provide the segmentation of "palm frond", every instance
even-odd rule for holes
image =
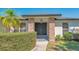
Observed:
[[[13,10],[9,9],[5,11],[6,16],[4,17],[0,17],[0,21],[1,20],[3,25],[9,28],[12,27],[19,27],[20,26],[20,22],[17,15],[16,17],[15,14]]]

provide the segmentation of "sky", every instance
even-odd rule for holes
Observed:
[[[75,18],[79,18],[79,8],[10,8],[16,11],[14,12],[18,15],[23,15],[36,14],[62,14],[62,16],[66,17]],[[0,15],[4,15],[3,12],[8,8],[0,8]]]

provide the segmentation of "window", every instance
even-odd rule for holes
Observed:
[[[66,32],[68,32],[68,23],[64,23],[62,24],[63,28],[63,34]]]
[[[22,22],[24,23],[21,23],[20,27],[19,32],[26,32],[27,31],[27,27],[26,23]]]
[[[23,23],[25,22],[21,23],[19,28],[15,28],[15,31],[13,32],[26,32],[28,28],[27,27],[27,23]]]
[[[20,19],[21,21],[20,27],[18,28],[15,27],[14,30],[14,32],[24,32],[28,31],[28,19]]]
[[[68,23],[63,23],[63,28],[68,28]]]

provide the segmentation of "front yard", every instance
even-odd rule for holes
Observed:
[[[59,40],[61,41],[56,41],[55,43],[49,42],[46,49],[48,51],[79,51],[79,42],[75,41],[65,41]]]

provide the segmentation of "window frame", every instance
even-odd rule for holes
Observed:
[[[69,31],[69,26],[68,22],[63,22],[65,23],[62,23],[63,31],[63,35],[64,33]],[[66,25],[66,26],[65,27],[65,25]]]

